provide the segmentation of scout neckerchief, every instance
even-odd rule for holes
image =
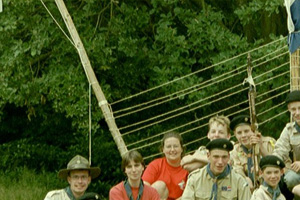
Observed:
[[[124,181],[124,186],[128,197],[129,199],[130,200],[134,200],[133,197],[131,187],[127,179]],[[140,200],[142,196],[143,191],[144,187],[143,182],[141,179],[140,183],[138,196],[136,200]]]
[[[241,145],[241,146],[243,150],[247,155],[247,166],[248,176],[252,181],[253,182],[254,182],[253,173],[252,175],[251,170],[253,166],[252,153],[252,149],[250,149],[252,148],[248,149],[243,145]]]
[[[64,189],[70,199],[71,200],[76,200],[76,199],[73,194],[69,186]]]
[[[277,185],[276,189],[274,189],[271,187],[270,187],[264,180],[263,185],[267,187],[267,191],[272,195],[272,200],[276,200],[277,198],[281,193],[280,189]]]
[[[297,123],[296,121],[295,123],[295,127],[298,133],[300,133],[300,127]]]
[[[213,200],[211,199],[217,200],[217,192],[218,188],[217,184],[217,180],[221,179],[225,177],[230,173],[231,169],[229,165],[227,165],[224,171],[218,176],[213,175],[212,171],[210,169],[210,162],[207,166],[207,171],[210,176],[210,177],[214,179],[214,183],[212,189],[210,200]]]

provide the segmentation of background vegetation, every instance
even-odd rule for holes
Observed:
[[[223,0],[222,2],[210,0],[119,0],[71,0],[65,2],[85,46],[96,75],[108,101],[112,102],[140,91],[147,89],[209,65],[280,37],[287,35],[286,14],[283,1],[261,0]],[[76,154],[88,156],[88,83],[76,50],[53,21],[39,0],[5,0],[3,5],[4,9],[0,16],[0,166],[2,170],[0,182],[0,194],[6,195],[0,199],[42,199],[48,190],[63,187],[67,184],[56,179],[58,169],[65,168],[68,161]],[[93,164],[102,167],[101,177],[95,180],[90,189],[96,191],[107,198],[110,187],[124,178],[120,168],[120,156],[116,146],[103,120],[103,116],[93,96],[93,119],[92,123],[93,137]],[[45,0],[44,2],[63,29],[67,32],[54,1]],[[158,91],[151,94],[153,98],[164,91]],[[206,93],[199,93],[197,98],[205,97]],[[204,74],[202,78],[210,78],[212,74]],[[122,124],[128,124],[132,121],[123,121]],[[216,74],[224,72],[220,71],[211,72]],[[277,137],[281,130],[276,130]],[[187,103],[191,99],[184,99]],[[172,91],[177,88],[168,88]],[[14,191],[20,191],[19,195]]]

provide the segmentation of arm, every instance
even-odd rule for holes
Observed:
[[[188,200],[195,200],[194,182],[193,177],[194,176],[189,176],[186,186],[183,193],[181,197],[181,199]]]
[[[288,134],[291,128],[292,128],[290,124],[288,124],[283,130],[278,140],[276,141],[274,150],[272,154],[277,156],[283,160],[288,160],[289,156],[289,152],[291,151],[290,140],[289,134]]]
[[[246,182],[244,178],[240,177],[239,181],[238,182],[238,199],[245,200],[250,200],[251,196],[251,192],[247,182]]]
[[[188,155],[183,157],[181,161],[181,166],[186,170],[189,172],[191,172],[195,170],[196,169],[201,168],[207,164],[208,162],[206,149],[204,147],[200,147],[198,150],[197,149],[193,155]]]

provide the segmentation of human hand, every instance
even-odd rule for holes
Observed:
[[[292,162],[291,169],[297,173],[300,171],[300,161],[295,161],[293,164]]]
[[[262,144],[262,137],[260,132],[256,131],[255,134],[253,134],[250,138],[250,144],[253,145],[258,144]]]

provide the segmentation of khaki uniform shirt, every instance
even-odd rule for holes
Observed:
[[[208,151],[205,146],[200,146],[195,152],[194,154],[197,155],[203,155],[207,156],[207,153]]]
[[[273,154],[281,158],[285,163],[287,168],[290,168],[290,163],[287,163],[287,161],[291,161],[289,155],[290,152],[293,152],[293,157],[294,161],[300,161],[300,135],[295,128],[295,122],[291,122],[293,123],[288,123],[283,130],[280,136],[275,145],[275,148]]]
[[[242,146],[238,143],[239,144],[234,145],[234,149],[231,152],[231,161],[234,171],[240,174],[244,177],[248,176],[247,159],[248,159],[247,155],[243,150]],[[276,140],[274,138],[270,137],[262,137],[262,142],[265,147],[266,145],[266,149],[270,155],[273,151],[275,144]]]
[[[266,186],[262,185],[260,185],[260,187],[254,191],[252,195],[251,200],[272,200],[272,196],[268,191]],[[286,200],[286,198],[281,194],[275,199],[278,200]]]
[[[64,189],[59,189],[61,190],[56,190],[48,192],[44,200],[71,200],[68,196]]]
[[[198,169],[194,171],[189,175],[186,187],[181,198],[183,200],[209,200],[211,196],[212,188],[214,183],[214,179],[208,174],[206,166],[205,168]],[[249,187],[246,181],[242,176],[232,171],[229,175],[217,181],[218,189],[218,200],[250,200],[251,194]]]

